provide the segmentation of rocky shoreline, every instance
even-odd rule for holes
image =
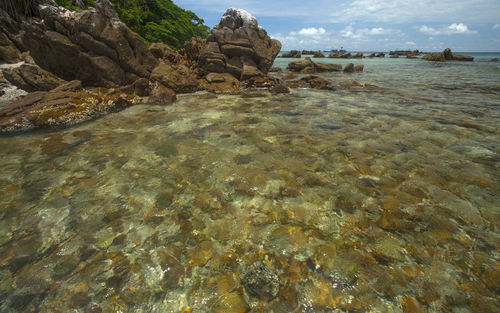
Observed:
[[[0,83],[3,87],[0,96],[0,133],[17,133],[31,130],[72,125],[100,117],[106,114],[119,111],[136,104],[168,104],[176,100],[176,94],[200,91],[228,94],[239,94],[246,90],[267,89],[273,93],[289,93],[291,88],[346,89],[381,90],[375,86],[365,86],[355,81],[349,84],[339,85],[318,76],[306,76],[295,79],[295,74],[313,74],[327,72],[363,72],[363,66],[350,63],[345,66],[313,62],[309,57],[302,59],[302,54],[320,58],[326,57],[321,51],[295,50],[285,53],[281,57],[299,58],[289,63],[286,74],[281,69],[270,72],[273,63],[281,49],[281,42],[270,38],[254,17],[244,10],[232,8],[228,9],[206,39],[197,37],[185,42],[184,47],[177,51],[162,43],[154,43],[149,46],[120,20],[109,0],[96,0],[94,7],[80,11],[70,11],[62,7],[50,5],[39,5],[38,17],[24,17],[19,21],[0,9],[0,61],[5,62],[1,70]],[[422,59],[435,61],[472,59],[445,51],[438,55],[429,54]],[[365,57],[362,53],[331,52],[327,58],[361,59]],[[373,53],[367,57],[385,57],[385,53]]]

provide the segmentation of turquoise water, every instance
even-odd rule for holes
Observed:
[[[436,63],[404,59],[316,60],[322,62],[364,64],[365,72],[350,75],[340,73],[320,74],[336,83],[355,81],[381,86],[380,91],[350,90],[325,91],[296,89],[287,95],[272,95],[260,90],[239,96],[209,96],[204,93],[181,95],[176,103],[168,106],[136,106],[89,123],[62,130],[0,138],[0,281],[1,312],[414,312],[494,312],[499,307],[500,123],[500,63],[486,62],[490,55],[471,63]],[[248,292],[245,272],[255,263],[264,264],[279,281],[278,296],[258,297]],[[285,67],[289,59],[277,59],[275,66]]]

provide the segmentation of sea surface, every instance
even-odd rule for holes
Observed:
[[[329,73],[319,75],[336,83],[356,81],[376,85],[380,89],[331,91],[296,89],[289,94],[272,95],[265,91],[252,91],[239,95],[212,95],[205,93],[181,95],[176,103],[166,106],[136,106],[88,123],[66,129],[0,137],[0,312],[305,312],[500,312],[500,63],[488,61],[500,54],[474,54],[476,61],[436,63],[410,59],[364,59],[358,60],[316,59],[320,62],[364,64],[364,72],[355,74]],[[284,68],[291,59],[277,59],[274,65]]]

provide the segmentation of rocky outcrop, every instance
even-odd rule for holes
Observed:
[[[343,52],[338,52],[334,51],[329,54],[328,58],[350,58],[352,57],[351,53]]]
[[[334,90],[336,89],[334,85],[329,81],[325,79],[318,76],[310,75],[308,76],[302,77],[302,78],[298,80],[288,81],[286,83],[287,87],[292,88],[309,88],[327,90]]]
[[[22,60],[22,54],[20,49],[21,43],[19,36],[19,27],[14,21],[7,13],[0,9],[0,62],[13,63],[18,62]]]
[[[446,61],[472,61],[475,59],[471,56],[466,56],[458,54],[454,54],[449,48],[446,48],[445,50],[440,53],[430,53],[424,56],[423,58],[424,60],[433,61],[443,62]]]
[[[247,12],[240,9],[230,8],[225,13],[218,24],[211,31],[205,43],[201,49],[198,61],[199,74],[204,77],[210,73],[229,73],[239,80],[243,80],[255,76],[267,74],[281,48],[281,43],[275,39],[271,39],[263,28],[258,26],[257,20]]]
[[[291,50],[291,51],[283,53],[280,57],[281,58],[301,58],[302,54],[301,55],[301,51],[295,50]]]
[[[119,111],[133,104],[134,100],[132,96],[119,92],[119,90],[110,90],[99,88],[88,90],[82,89],[81,81],[71,81],[48,92],[37,91],[31,93],[9,105],[0,109],[0,132],[16,132],[49,127],[74,125],[109,113]]]
[[[383,58],[385,57],[385,54],[382,52],[378,52],[380,53],[373,52],[375,53],[371,53],[368,57],[368,58],[372,58],[376,57]]]
[[[201,86],[206,90],[211,91],[216,93],[229,94],[237,94],[241,92],[240,84],[239,80],[232,75],[228,73],[209,73],[205,78],[205,79],[201,81]]]
[[[318,58],[325,58],[325,56],[321,51],[317,51],[313,53],[313,57]]]
[[[28,64],[22,64],[20,67],[8,68],[2,70],[4,77],[13,85],[28,92],[37,91],[48,91],[53,89],[66,82],[53,74],[42,69],[36,65]]]
[[[314,62],[308,57],[304,58],[306,59],[296,60],[289,63],[287,68],[292,72],[303,73],[312,73],[325,72],[340,71],[342,70],[342,66],[338,64],[330,64],[318,63]]]
[[[139,78],[148,78],[158,63],[142,39],[119,20],[109,0],[97,0],[94,8],[82,11],[71,12],[61,7],[49,6],[41,6],[40,11],[41,19],[39,23],[25,23],[23,27],[24,33],[22,37],[23,44],[30,53],[37,65],[65,80],[81,79],[83,86],[113,87],[132,83]]]
[[[422,54],[423,53],[418,50],[396,50],[394,51],[390,51],[389,54],[390,56],[394,56],[395,55],[399,57],[400,56],[406,56],[411,55],[418,56]]]

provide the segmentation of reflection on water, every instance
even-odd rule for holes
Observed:
[[[288,95],[274,96],[264,93],[206,99],[197,95],[184,95],[172,106],[137,106],[90,123],[60,131],[0,138],[0,215],[0,291],[2,312],[299,312],[492,312],[498,310],[499,270],[499,115],[495,73],[467,87],[439,78],[426,87],[418,74],[403,88],[390,79],[369,72],[350,78],[385,86],[383,92],[332,92],[297,90]],[[347,79],[345,75],[331,75],[330,79]]]

